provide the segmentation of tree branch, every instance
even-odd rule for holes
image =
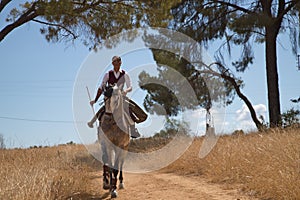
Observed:
[[[297,1],[292,1],[288,2],[291,3],[283,10],[282,8],[282,10],[279,14],[278,12],[277,20],[281,20],[285,14],[287,14],[294,6],[300,2],[300,0],[295,0]]]
[[[58,27],[63,29],[71,35],[73,36],[73,39],[75,39],[79,36],[77,36],[70,30],[63,26],[59,24],[50,23],[41,21],[39,20],[33,19],[32,21],[42,24],[49,26],[53,26]]]
[[[36,11],[35,8],[36,3],[33,3],[31,7],[24,13],[14,22],[10,24],[3,28],[0,32],[0,42],[12,31],[16,28],[32,20],[39,15]]]
[[[238,6],[238,5],[227,2],[221,1],[214,1],[214,3],[220,3],[221,5],[225,5],[229,7],[231,7],[242,12],[250,14],[254,14],[256,12],[252,12],[252,11],[242,7]]]
[[[0,14],[1,12],[7,4],[11,2],[11,0],[1,0],[0,5]]]
[[[244,102],[248,108],[250,112],[251,117],[257,128],[260,131],[264,130],[264,126],[263,125],[258,119],[256,115],[256,112],[253,107],[251,103],[247,97],[242,93],[240,89],[240,85],[236,82],[235,78],[231,76],[227,69],[220,63],[218,62],[213,62],[215,63],[211,63],[209,66],[205,65],[205,67],[209,70],[203,70],[198,72],[201,73],[211,74],[213,75],[224,79],[230,82],[234,88],[237,94]],[[210,68],[214,65],[215,65],[219,66],[222,70],[221,73],[219,73]]]
[[[252,119],[256,125],[257,129],[260,131],[264,130],[263,129],[263,125],[257,118],[256,113],[251,103],[246,96],[242,93],[240,89],[240,85],[236,82],[235,78],[231,77],[227,72],[228,71],[224,71],[221,73],[221,77],[228,81],[232,84],[236,91],[238,96],[244,101],[248,108],[250,112]],[[214,64],[219,65],[221,67],[225,69],[225,68],[222,64],[215,62],[217,63],[211,63]]]

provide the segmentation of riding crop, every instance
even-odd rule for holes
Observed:
[[[86,87],[89,99],[90,103],[91,102],[91,98],[89,90],[87,86]],[[92,110],[94,117],[96,114],[93,106],[91,105]],[[96,127],[98,127],[98,123],[96,119]]]

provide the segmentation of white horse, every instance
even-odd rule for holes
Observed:
[[[129,126],[127,121],[128,115],[124,108],[123,96],[120,89],[116,86],[109,87],[104,93],[105,97],[105,112],[101,119],[100,126],[98,130],[98,138],[101,144],[102,153],[103,169],[103,189],[109,189],[111,194],[111,198],[117,197],[117,176],[120,171],[119,178],[120,183],[119,186],[120,190],[124,187],[123,182],[123,176],[122,169],[124,162],[125,157],[130,143]]]

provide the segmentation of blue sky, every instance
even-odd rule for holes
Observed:
[[[34,22],[16,29],[0,43],[0,123],[0,133],[4,136],[6,147],[26,147],[36,145],[54,145],[73,141],[79,144],[83,141],[73,121],[73,88],[77,77],[84,64],[89,60],[93,53],[89,52],[88,48],[77,42],[73,44],[61,44],[48,43],[39,32],[39,27]],[[279,78],[280,82],[281,108],[283,112],[294,105],[289,100],[300,96],[300,71],[297,70],[295,57],[291,53],[288,37],[279,37],[278,54]],[[255,46],[255,62],[244,74],[238,74],[245,82],[245,86],[242,90],[259,112],[267,118],[267,100],[264,55],[264,45]],[[237,129],[252,130],[254,126],[246,109],[243,102],[236,97],[234,103],[226,108],[225,132]],[[129,52],[123,59],[123,65],[127,71],[133,70],[127,66],[133,67],[151,65],[151,55],[145,50]],[[110,68],[110,57],[108,57],[104,66],[99,63],[95,62],[95,76],[101,76],[103,71]],[[139,127],[144,132],[151,126],[158,123],[154,117]],[[143,102],[139,97],[137,93],[131,94],[133,99],[138,102]],[[95,135],[95,130],[91,130],[87,134]],[[87,105],[86,109],[90,109],[88,105],[88,97],[86,96]],[[96,85],[91,91],[93,97]],[[4,25],[1,18],[0,27]],[[233,54],[237,53],[240,49],[236,49]],[[214,52],[214,46],[209,51]],[[194,117],[200,117],[196,113]]]

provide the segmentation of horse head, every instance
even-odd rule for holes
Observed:
[[[129,126],[127,121],[126,120],[124,107],[123,100],[123,96],[120,88],[115,84],[116,85],[108,86],[104,94],[105,96],[105,113],[111,115],[111,116],[113,119],[113,120],[120,129],[126,133],[128,133],[128,130]]]
[[[122,113],[123,105],[123,99],[121,91],[119,87],[115,84],[116,85],[111,85],[107,86],[105,92],[104,91],[105,100],[105,104],[106,112],[109,113],[118,113],[116,112]]]

